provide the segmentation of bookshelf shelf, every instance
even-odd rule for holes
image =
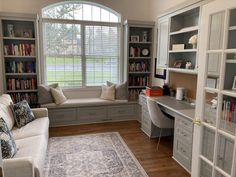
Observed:
[[[236,98],[236,91],[230,90],[224,90],[223,89],[222,94],[227,96],[234,97]]]
[[[175,35],[179,34],[186,33],[194,31],[196,31],[200,28],[197,26],[193,26],[191,27],[187,27],[180,30],[179,31],[171,32],[170,35]]]
[[[197,52],[197,49],[185,49],[183,50],[169,50],[169,53],[184,53],[193,52]]]
[[[26,15],[22,14],[18,14],[2,13],[0,20],[2,30],[0,36],[2,51],[3,51],[1,57],[3,58],[2,62],[3,68],[5,68],[3,75],[4,79],[3,80],[4,92],[10,95],[14,103],[24,100],[27,100],[30,106],[37,107],[38,102],[37,99],[38,65],[38,47],[37,38],[38,36],[37,31],[38,16],[31,14]]]
[[[236,26],[233,26],[229,27],[230,32],[231,31],[234,30],[236,30]]]
[[[236,59],[228,59],[227,58],[226,63],[236,64]]]
[[[37,92],[39,90],[30,90],[24,89],[26,90],[7,90],[7,93],[17,93],[30,92]]]
[[[146,88],[146,86],[128,86],[129,89],[142,89]]]
[[[129,72],[129,74],[150,74],[150,72]]]
[[[37,73],[6,73],[6,76],[37,76]]]
[[[129,59],[131,59],[138,60],[136,59],[149,60],[153,58],[149,57],[129,57]]]
[[[130,44],[152,44],[152,42],[145,42],[139,41],[141,42],[135,42],[129,41]]]
[[[9,55],[4,55],[4,58],[36,58],[36,56],[23,56]]]
[[[7,40],[19,40],[28,41],[32,41],[37,40],[35,38],[31,38],[17,37],[2,37],[2,39]]]

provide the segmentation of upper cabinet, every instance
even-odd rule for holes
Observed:
[[[163,19],[159,19],[158,24],[158,44],[157,63],[158,67],[163,68],[169,67],[168,66],[168,49],[169,31],[169,18],[161,18]]]

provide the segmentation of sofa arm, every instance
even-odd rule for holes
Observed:
[[[23,158],[5,159],[3,161],[3,176],[6,177],[34,177],[34,168],[33,161],[31,157],[25,157]]]
[[[48,117],[48,109],[46,108],[34,108],[36,109],[32,109],[32,111],[36,119],[37,118]]]

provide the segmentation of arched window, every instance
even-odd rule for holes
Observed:
[[[65,1],[65,2],[54,4],[46,7],[42,9],[43,32],[44,38],[43,42],[44,48],[44,56],[46,68],[46,75],[45,79],[48,84],[57,82],[60,86],[67,87],[77,87],[103,85],[107,80],[117,83],[119,80],[119,70],[120,48],[120,34],[121,18],[119,14],[113,10],[98,4],[81,1]]]

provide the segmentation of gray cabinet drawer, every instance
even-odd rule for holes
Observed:
[[[174,129],[175,133],[175,136],[178,136],[182,142],[187,143],[192,146],[192,133],[188,132],[190,131],[185,130],[182,125],[176,124],[175,127],[175,131]]]
[[[134,116],[135,114],[135,109],[134,105],[121,105],[119,106],[109,106],[108,109],[108,117],[112,118],[115,117],[113,118],[117,117],[121,117]]]
[[[193,124],[192,120],[190,120],[187,118],[185,118],[179,115],[175,115],[175,124],[177,124],[183,128],[184,129],[190,132],[191,134],[193,131]]]
[[[105,107],[92,107],[88,108],[80,108],[78,109],[79,119],[106,119],[107,115],[107,112]]]
[[[142,126],[149,127],[147,128],[151,129],[151,121],[150,117],[146,114],[142,114]]]
[[[190,170],[191,166],[191,158],[192,148],[187,144],[183,143],[180,139],[175,137],[174,146],[174,158],[179,162],[185,167],[189,170]]]
[[[49,118],[52,123],[68,122],[75,121],[77,119],[76,108],[72,109],[49,109]]]

